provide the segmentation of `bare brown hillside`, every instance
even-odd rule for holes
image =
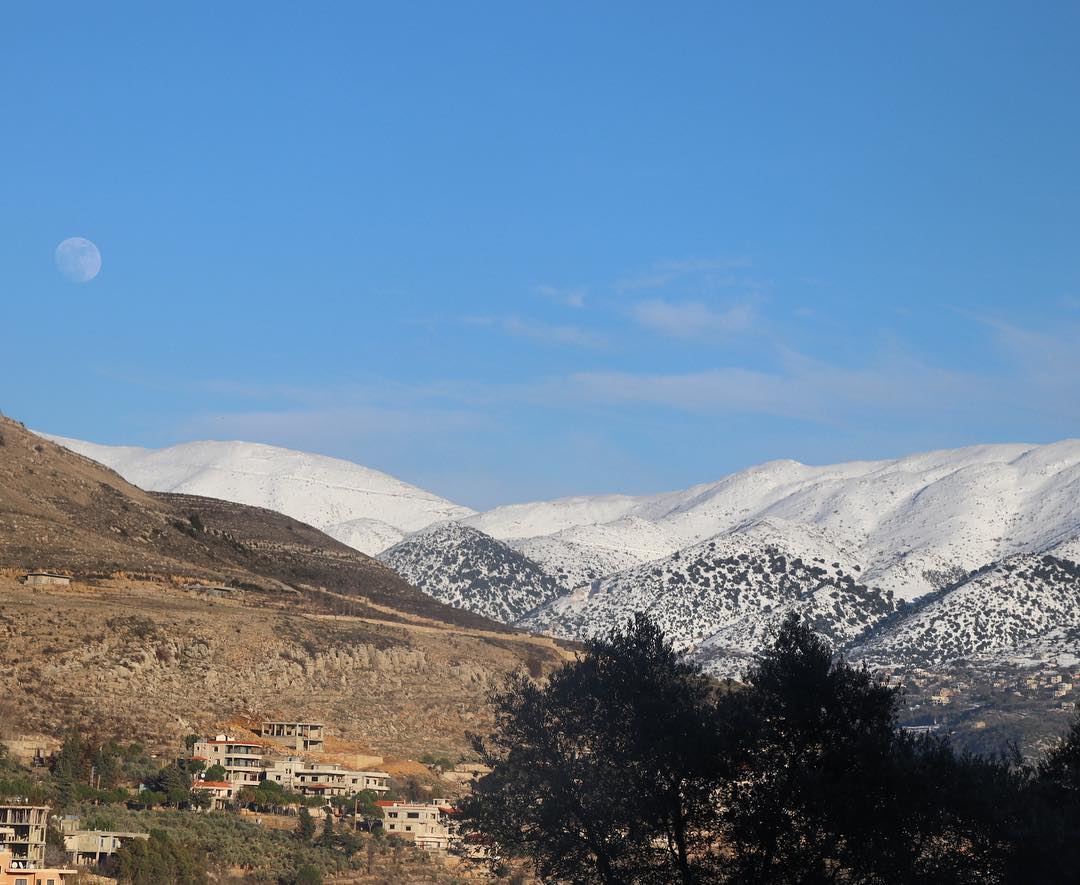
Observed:
[[[0,417],[0,724],[5,730],[56,735],[75,725],[85,732],[139,739],[166,750],[184,735],[242,715],[324,719],[341,738],[371,747],[376,753],[414,756],[465,749],[465,732],[487,724],[486,692],[506,671],[523,666],[539,676],[568,656],[567,648],[441,604],[410,586],[385,566],[292,519],[273,512],[205,498],[145,493],[100,465],[34,435],[17,423]],[[71,587],[31,587],[17,580],[28,569],[51,569],[73,575]],[[205,591],[208,584],[233,587],[224,597]]]
[[[546,637],[516,636],[405,619],[397,621],[313,613],[259,601],[209,598],[196,591],[150,582],[108,579],[61,588],[31,588],[10,577],[0,577],[0,724],[9,731],[58,735],[74,725],[85,733],[134,738],[166,751],[186,734],[232,720],[287,717],[324,719],[335,735],[381,753],[416,758],[425,752],[456,753],[466,749],[465,733],[488,725],[485,694],[503,674],[522,665],[540,675],[566,658],[566,651]]]
[[[55,569],[86,576],[105,576],[121,571],[137,575],[186,575],[272,593],[296,591],[309,594],[322,588],[444,622],[494,629],[507,629],[466,611],[446,606],[412,587],[383,564],[342,544],[307,525],[272,511],[200,497],[149,493],[135,487],[104,466],[35,435],[17,422],[0,416],[0,566]]]

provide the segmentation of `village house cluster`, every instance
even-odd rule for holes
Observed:
[[[1036,702],[1060,711],[1073,711],[1076,707],[1074,692],[1080,681],[1080,669],[1065,667],[1044,666],[1037,668],[1012,667],[968,675],[934,673],[916,667],[905,681],[914,698],[923,698],[933,707],[949,707],[966,701],[975,696],[982,690],[989,689],[1026,702]]]
[[[367,790],[380,797],[390,792],[390,773],[381,770],[350,766],[322,758],[326,748],[325,725],[317,722],[265,721],[258,730],[259,741],[222,733],[196,741],[192,748],[192,758],[204,763],[206,770],[218,765],[226,773],[223,780],[196,779],[193,783],[193,792],[206,791],[213,809],[225,808],[236,802],[245,787],[258,787],[261,782],[271,782],[303,797],[329,800],[339,797],[348,797]],[[417,847],[433,852],[446,852],[454,838],[452,821],[453,809],[446,800],[437,799],[425,802],[379,799],[376,803],[385,816],[381,826],[386,833],[415,843]],[[469,766],[462,766],[463,770],[452,773],[460,778],[472,779],[477,774]]]
[[[337,762],[319,760],[325,749],[325,727],[322,723],[269,721],[262,724],[259,734],[262,741],[247,740],[224,733],[199,740],[192,746],[192,758],[203,762],[207,770],[217,765],[226,773],[222,780],[196,780],[193,789],[208,792],[215,809],[232,802],[244,786],[257,786],[264,781],[274,782],[286,790],[306,797],[329,798],[346,796],[369,790],[381,796],[390,790],[390,775],[383,771],[350,768]],[[283,752],[276,748],[282,745],[295,752]]]
[[[374,804],[383,812],[382,820],[363,822],[354,816],[355,824],[381,828],[384,832],[415,844],[417,848],[438,853],[446,852],[456,840],[453,808],[447,800],[410,801],[385,798],[391,790],[391,774],[378,768],[382,757],[327,752],[326,727],[317,721],[262,721],[254,737],[222,732],[192,741],[189,759],[202,762],[202,773],[219,766],[212,780],[200,772],[192,782],[192,793],[208,797],[210,810],[233,808],[245,801],[240,792],[270,782],[307,800],[319,800],[325,812],[331,814],[330,801],[369,791],[379,797]],[[147,839],[147,833],[106,831],[81,828],[79,818],[68,815],[55,822],[72,868],[46,866],[45,854],[50,808],[19,803],[0,807],[0,885],[71,885],[80,868],[100,864],[132,840]],[[58,749],[59,743],[42,735],[4,739],[5,747],[32,765],[45,765]],[[488,770],[482,766],[465,763],[441,775],[451,782],[466,783]]]

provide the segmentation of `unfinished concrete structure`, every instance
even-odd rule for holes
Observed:
[[[261,736],[287,745],[291,748],[300,752],[319,753],[323,751],[325,740],[325,727],[322,723],[307,722],[268,721],[262,724]]]
[[[65,849],[71,855],[71,861],[75,866],[97,864],[111,856],[127,842],[134,840],[146,840],[150,837],[147,833],[92,830],[79,829],[79,818],[69,816],[61,819],[61,831]]]
[[[25,805],[2,805],[0,809],[0,850],[5,849],[10,851],[15,861],[26,861],[39,866],[44,862],[47,823],[49,811],[48,807]]]
[[[452,837],[449,817],[456,812],[443,800],[435,800],[429,803],[394,801],[378,801],[384,813],[384,827],[386,832],[414,842],[417,847],[430,851],[445,852],[448,848]]]

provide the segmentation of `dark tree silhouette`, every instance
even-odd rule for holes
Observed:
[[[495,729],[487,740],[474,738],[474,746],[491,769],[462,806],[464,832],[490,847],[493,863],[513,854],[530,858],[540,880],[578,883],[692,883],[918,885],[963,885],[1076,882],[1080,857],[1080,724],[1034,768],[1014,754],[990,758],[956,753],[945,738],[911,736],[897,726],[899,691],[863,667],[852,667],[796,617],[789,617],[739,686],[711,682],[672,649],[656,625],[640,614],[625,627],[587,644],[584,656],[556,671],[544,686],[516,673],[494,695]]]
[[[714,859],[710,840],[718,811],[715,794],[719,756],[710,687],[696,667],[681,659],[650,619],[639,614],[629,626],[588,644],[585,656],[555,672],[543,689],[523,674],[512,675],[493,699],[497,726],[489,740],[474,739],[475,749],[494,771],[479,781],[472,797],[462,804],[464,827],[494,842],[502,851],[530,856],[541,878],[577,883],[698,883]]]
[[[835,657],[827,643],[793,617],[781,626],[774,644],[747,673],[747,689],[724,698],[723,720],[736,724],[727,745],[741,774],[725,785],[720,836],[726,847],[725,879],[745,883],[878,882],[996,882],[1004,875],[1007,847],[1002,837],[1009,825],[1010,797],[1018,796],[1022,779],[1009,761],[955,755],[947,742],[934,738],[913,738],[896,728],[898,691],[867,671]]]

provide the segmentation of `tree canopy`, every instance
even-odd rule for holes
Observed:
[[[956,753],[945,738],[913,736],[898,727],[899,691],[864,668],[851,666],[795,616],[787,619],[740,685],[717,683],[675,651],[650,618],[640,616],[586,645],[585,653],[539,684],[523,673],[512,674],[492,696],[496,724],[490,736],[473,738],[475,751],[491,769],[462,804],[462,827],[468,839],[488,846],[495,864],[509,856],[528,857],[542,882],[593,883],[951,883],[1072,882],[1080,851],[1071,845],[1080,827],[1080,724],[1037,766],[1025,765],[1015,754],[991,758]]]

